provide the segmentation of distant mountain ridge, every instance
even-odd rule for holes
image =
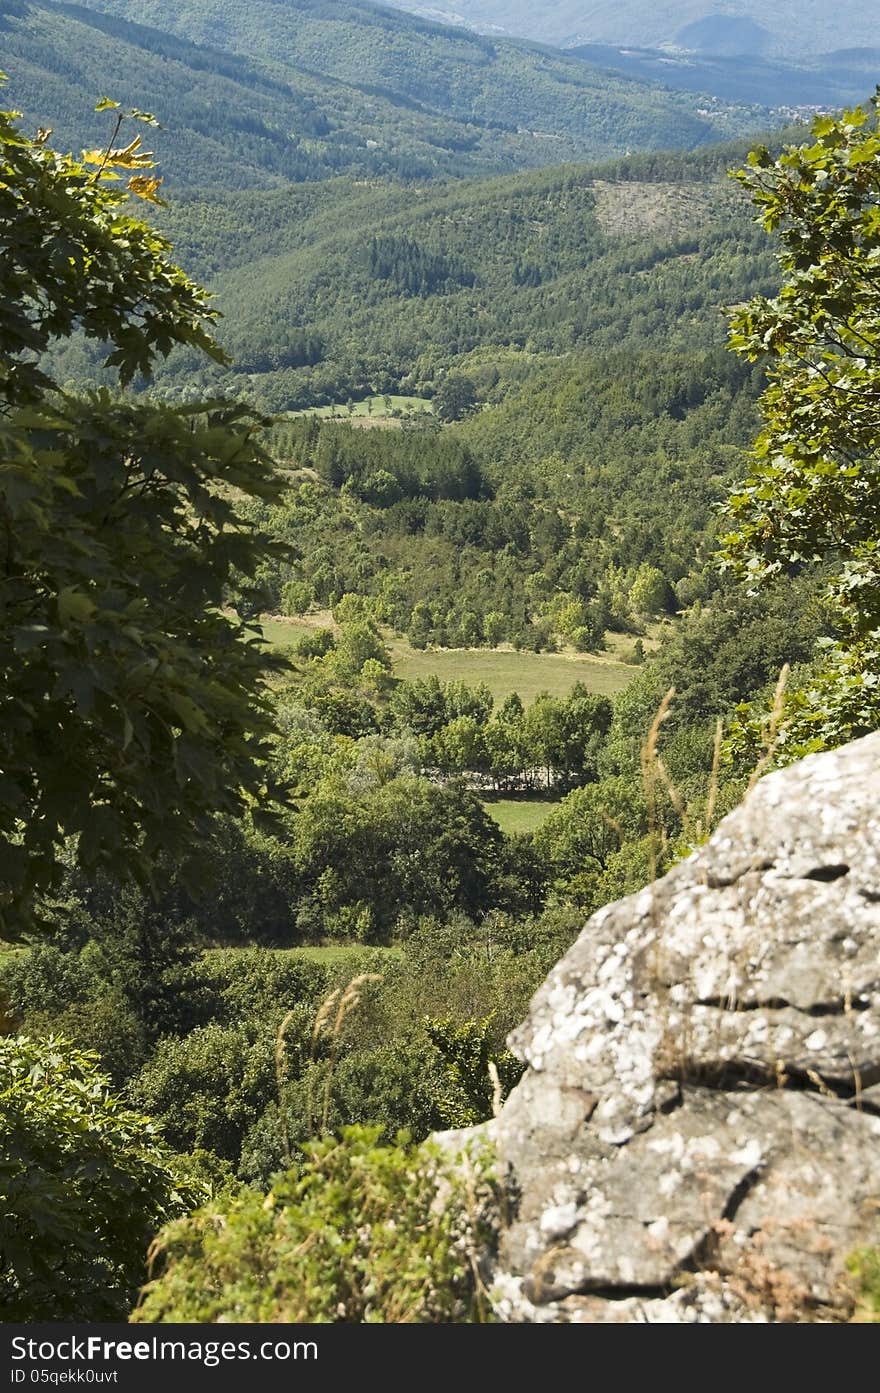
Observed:
[[[254,0],[246,6],[224,0],[90,0],[86,6],[43,0],[0,0],[0,43],[3,69],[10,74],[9,99],[32,120],[53,126],[61,143],[91,143],[105,127],[90,114],[96,98],[106,94],[154,111],[168,130],[155,138],[163,169],[176,183],[243,187],[318,179],[339,174],[394,175],[405,178],[481,175],[659,148],[692,148],[773,124],[773,116],[763,104],[727,102],[597,67],[578,57],[522,42],[494,41],[461,29],[444,28],[361,0]]]
[[[596,166],[571,165],[499,178],[408,187],[386,181],[333,180],[266,191],[194,193],[176,198],[157,218],[169,234],[181,263],[217,296],[221,340],[235,361],[232,370],[216,370],[192,354],[176,353],[157,377],[157,389],[172,395],[223,389],[247,395],[272,412],[356,399],[377,392],[430,393],[439,374],[474,355],[518,363],[517,371],[581,352],[636,351],[648,343],[674,353],[720,346],[726,333],[722,307],[775,284],[772,258],[746,200],[725,170],[744,162],[745,143],[688,154],[658,153]],[[86,380],[93,374],[83,345],[72,345],[60,379]]]
[[[838,108],[867,100],[880,78],[880,48],[841,50],[795,64],[769,58],[741,55],[736,57],[669,50],[589,44],[569,48],[565,51],[622,75],[661,82],[675,89],[705,92],[729,101],[767,103],[794,108],[824,107]]]
[[[840,48],[874,48],[880,40],[880,22],[874,0],[837,0],[832,6],[824,0],[548,0],[438,0],[435,4],[428,0],[389,0],[403,8],[449,22],[460,22],[484,31],[515,35],[567,47],[582,44],[636,45],[653,48],[675,46],[713,55],[732,53],[786,59],[808,58]]]

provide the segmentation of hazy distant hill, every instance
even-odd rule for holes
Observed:
[[[156,111],[169,130],[156,144],[168,174],[191,183],[237,185],[321,178],[333,173],[397,174],[407,177],[482,174],[647,149],[697,146],[768,124],[765,107],[729,103],[608,72],[564,54],[519,42],[499,42],[354,0],[254,0],[246,5],[226,0],[93,0],[89,8],[43,0],[0,0],[0,50],[12,100],[31,117],[54,126],[61,141],[91,140],[99,128],[87,114],[103,92]]]
[[[500,32],[568,46],[578,43],[631,44],[653,48],[672,43],[708,54],[742,54],[796,58],[826,53],[841,48],[876,47],[880,34],[876,0],[761,0],[405,0],[391,0],[407,10]]]
[[[880,79],[880,48],[840,50],[796,64],[745,55],[737,57],[652,49],[589,44],[567,49],[587,61],[629,76],[666,83],[669,87],[708,93],[729,101],[763,103],[793,107],[819,106],[836,108],[866,100]]]

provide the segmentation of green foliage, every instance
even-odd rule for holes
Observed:
[[[109,153],[96,172],[21,135],[7,115],[0,115],[3,345],[0,354],[0,393],[4,406],[0,436],[0,612],[0,662],[6,676],[0,698],[0,834],[0,928],[9,939],[27,922],[35,892],[59,881],[61,843],[74,837],[78,864],[149,881],[157,854],[168,846],[181,856],[203,844],[211,810],[241,811],[252,794],[265,790],[266,739],[272,726],[265,688],[266,660],[253,636],[219,609],[232,571],[246,572],[275,550],[238,514],[230,492],[270,500],[279,492],[256,436],[259,420],[241,406],[217,402],[175,410],[100,393],[81,398],[57,391],[36,355],[75,328],[112,348],[107,360],[125,384],[181,342],[221,357],[209,336],[206,296],[169,261],[167,242],[124,211],[125,196],[106,184],[114,166],[140,165],[130,147]]]
[[[445,291],[461,285],[472,286],[476,277],[459,262],[453,262],[441,255],[429,253],[418,243],[408,238],[384,237],[378,236],[373,238],[368,249],[367,260],[370,274],[377,279],[391,282],[394,288],[407,295],[428,295]]]
[[[443,1059],[443,1074],[451,1094],[444,1101],[444,1122],[447,1127],[463,1127],[477,1124],[491,1115],[493,1103],[499,1104],[521,1076],[524,1066],[509,1050],[497,1051],[490,1034],[491,1017],[481,1021],[471,1020],[460,1026],[448,1019],[426,1021],[426,1034]],[[497,1082],[496,1097],[490,1066],[494,1066]]]
[[[180,1321],[206,1323],[227,1320],[289,1323],[431,1323],[487,1319],[488,1312],[476,1272],[477,1256],[492,1239],[488,1205],[493,1187],[489,1163],[482,1154],[450,1158],[431,1148],[414,1153],[401,1137],[395,1146],[379,1146],[377,1128],[346,1128],[340,1137],[309,1143],[301,1167],[279,1177],[266,1197],[247,1191],[223,1206],[209,1207],[165,1229],[155,1247],[162,1271],[149,1285],[133,1319],[144,1322]]]
[[[671,599],[671,587],[662,572],[655,566],[643,563],[638,569],[630,591],[630,602],[636,614],[656,615],[668,607]]]
[[[847,1268],[855,1283],[857,1295],[857,1302],[854,1320],[859,1323],[880,1323],[880,1248],[863,1248],[851,1254],[847,1262]]]
[[[297,656],[305,658],[322,658],[335,649],[336,645],[336,639],[333,630],[328,628],[318,628],[312,632],[304,634],[298,642],[296,648]]]
[[[476,922],[455,914],[406,924],[407,941],[392,953],[371,951],[339,960],[257,948],[207,950],[181,969],[172,969],[187,923],[175,923],[172,901],[164,909],[171,976],[153,967],[153,981],[137,971],[140,930],[130,921],[114,939],[112,921],[93,920],[85,943],[77,938],[89,924],[82,906],[66,925],[64,941],[17,952],[2,964],[0,984],[17,1028],[31,1033],[51,1030],[55,1020],[81,1044],[106,1050],[116,1082],[157,1121],[173,1145],[182,1149],[205,1148],[245,1178],[266,1182],[286,1164],[286,1148],[307,1141],[324,1117],[331,1131],[354,1122],[381,1125],[387,1142],[404,1126],[419,1140],[433,1131],[491,1115],[493,1093],[488,1061],[496,1061],[503,1092],[514,1082],[520,1069],[503,1047],[505,1035],[518,1021],[543,974],[580,925],[578,916],[519,922],[494,910]],[[352,975],[372,974],[357,1011],[346,1019],[341,1038],[314,1037],[315,1018],[330,992],[347,987]],[[280,1092],[276,1050],[282,1022],[284,1037]],[[443,1022],[436,1040],[425,1021]]]
[[[81,163],[48,148],[46,131],[31,140],[14,123],[14,111],[0,113],[3,182],[0,203],[4,232],[4,257],[0,289],[4,314],[4,332],[0,362],[0,384],[8,406],[34,406],[53,384],[35,359],[56,339],[71,335],[76,326],[88,338],[113,346],[107,361],[126,385],[139,373],[149,374],[158,355],[166,355],[173,344],[188,344],[223,362],[223,356],[208,331],[215,314],[208,306],[208,296],[168,259],[169,243],[148,226],[124,212],[127,194],[106,187],[117,169],[143,163],[126,149],[112,150],[112,140],[97,170],[87,168],[96,162],[86,156]],[[54,254],[58,240],[70,249],[66,258]]]
[[[748,149],[741,145],[692,156],[672,155],[608,166],[573,166],[493,180],[462,180],[429,186],[418,195],[391,182],[339,179],[314,187],[237,193],[198,191],[179,197],[155,219],[173,238],[184,263],[222,296],[225,316],[219,339],[235,360],[231,378],[245,395],[270,410],[353,403],[387,392],[429,398],[447,374],[473,381],[479,400],[490,404],[537,368],[552,367],[560,378],[570,366],[559,355],[582,353],[630,357],[651,347],[665,359],[662,372],[632,365],[612,404],[634,425],[645,402],[656,403],[654,414],[681,421],[714,395],[718,367],[705,382],[693,368],[705,351],[724,342],[718,306],[774,289],[773,263],[760,231],[749,224],[747,205],[725,188],[724,171]],[[392,281],[371,276],[363,250],[374,237],[391,237],[473,269],[475,284],[450,284],[442,294],[403,296]],[[189,353],[177,353],[156,380],[175,397],[210,388],[217,375]],[[307,331],[321,351],[288,358],[290,339]],[[431,417],[405,422],[395,436],[431,434]],[[94,375],[87,358],[68,356],[70,376]],[[506,448],[539,448],[541,440],[512,433]],[[608,413],[610,403],[593,403],[587,387],[587,422]],[[516,276],[523,262],[540,267],[540,285]],[[749,373],[728,356],[723,372],[728,383]]]
[[[305,1011],[320,997],[326,986],[325,973],[321,967],[294,954],[250,946],[245,948],[214,949],[203,954],[197,968],[198,983],[214,997],[212,1016],[224,1025],[257,1024],[274,1032],[283,1017],[292,1007],[301,1005]]]
[[[724,714],[769,684],[773,687],[784,664],[804,664],[810,659],[820,638],[830,632],[829,616],[820,600],[822,576],[812,571],[780,582],[768,582],[755,594],[742,585],[723,584],[707,603],[696,603],[685,613],[680,627],[671,635],[651,663],[655,692],[655,710],[663,693],[674,685],[676,693],[672,719],[676,726],[695,725]]]
[[[0,1308],[4,1321],[123,1320],[144,1277],[147,1243],[160,1225],[204,1200],[210,1188],[203,1183],[179,1178],[174,1157],[161,1142],[155,1125],[114,1096],[93,1055],[80,1052],[55,1036],[39,1041],[24,1036],[0,1038]]]
[[[474,914],[491,905],[503,836],[474,793],[457,781],[439,786],[405,773],[357,792],[348,781],[331,775],[320,782],[292,822],[294,857],[304,882],[298,917],[301,931],[319,937],[327,933],[369,939],[386,938],[404,912],[419,915],[460,910]]]
[[[152,1116],[162,1119],[170,1142],[179,1150],[205,1149],[236,1163],[244,1134],[271,1096],[273,1077],[272,1041],[263,1034],[256,1039],[253,1025],[241,1024],[225,1027],[214,1021],[184,1037],[168,1036],[159,1042],[152,1057],[130,1084],[130,1093],[135,1102]]]
[[[442,381],[435,395],[434,402],[435,413],[445,422],[463,420],[476,409],[477,401],[476,387],[471,379],[461,374],[448,374]]]
[[[880,437],[876,406],[880,382],[880,310],[876,269],[880,261],[880,139],[875,100],[872,112],[860,109],[814,120],[811,143],[787,148],[775,161],[766,148],[756,149],[739,177],[753,195],[766,229],[778,233],[783,286],[777,298],[754,300],[734,318],[731,345],[749,361],[770,356],[769,385],[762,400],[764,428],[756,446],[753,475],[731,493],[725,511],[733,530],[724,540],[726,562],[753,585],[827,558],[830,575],[826,595],[840,633],[817,664],[815,675],[791,706],[778,743],[780,759],[840,743],[874,728],[880,720],[880,559],[876,527],[880,501]]]
[[[115,1083],[122,1083],[140,1067],[161,1034],[186,1031],[210,1013],[211,1005],[194,974],[195,951],[189,945],[190,926],[175,921],[136,890],[121,891],[112,907],[102,906],[97,894],[90,906],[72,896],[52,909],[57,926],[51,942],[40,941],[5,965],[0,973],[4,995],[13,1019],[31,1034],[62,1033],[81,1047],[97,1051]]]
[[[412,645],[463,648],[511,643],[519,650],[547,650],[563,644],[585,651],[601,651],[607,628],[637,631],[647,609],[679,608],[696,594],[707,598],[718,579],[695,567],[697,550],[712,538],[712,508],[741,467],[739,450],[754,430],[751,401],[756,385],[729,356],[716,353],[673,357],[642,350],[591,357],[548,368],[532,365],[523,384],[514,383],[470,420],[432,432],[365,431],[302,420],[277,428],[272,445],[289,466],[317,471],[324,486],[297,473],[282,504],[254,515],[273,538],[296,544],[297,556],[263,569],[269,608],[286,607],[291,583],[318,605],[335,607],[347,591],[370,598],[376,616],[408,636]],[[670,414],[669,404],[680,392],[701,398],[677,416]]]
[[[614,896],[602,895],[601,879],[612,867],[612,858],[628,843],[638,842],[648,830],[644,791],[634,780],[617,777],[574,790],[550,814],[535,834],[536,845],[544,854],[553,868],[555,889],[558,895],[592,910]]]

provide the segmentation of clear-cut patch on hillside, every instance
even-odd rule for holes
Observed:
[[[745,204],[745,197],[738,185],[723,179],[718,179],[710,183],[697,183],[692,181],[618,182],[595,180],[592,185],[596,201],[595,210],[600,227],[608,235],[629,238],[648,235],[685,236],[722,220],[728,209]]]

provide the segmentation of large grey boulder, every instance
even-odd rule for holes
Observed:
[[[836,1311],[845,1299],[843,1259],[859,1243],[877,1241],[880,1194],[880,733],[767,776],[700,850],[648,889],[597,912],[533,999],[527,1021],[511,1036],[510,1045],[529,1067],[490,1128],[508,1177],[511,1196],[492,1284],[501,1317],[519,1321],[724,1321],[804,1319]]]

